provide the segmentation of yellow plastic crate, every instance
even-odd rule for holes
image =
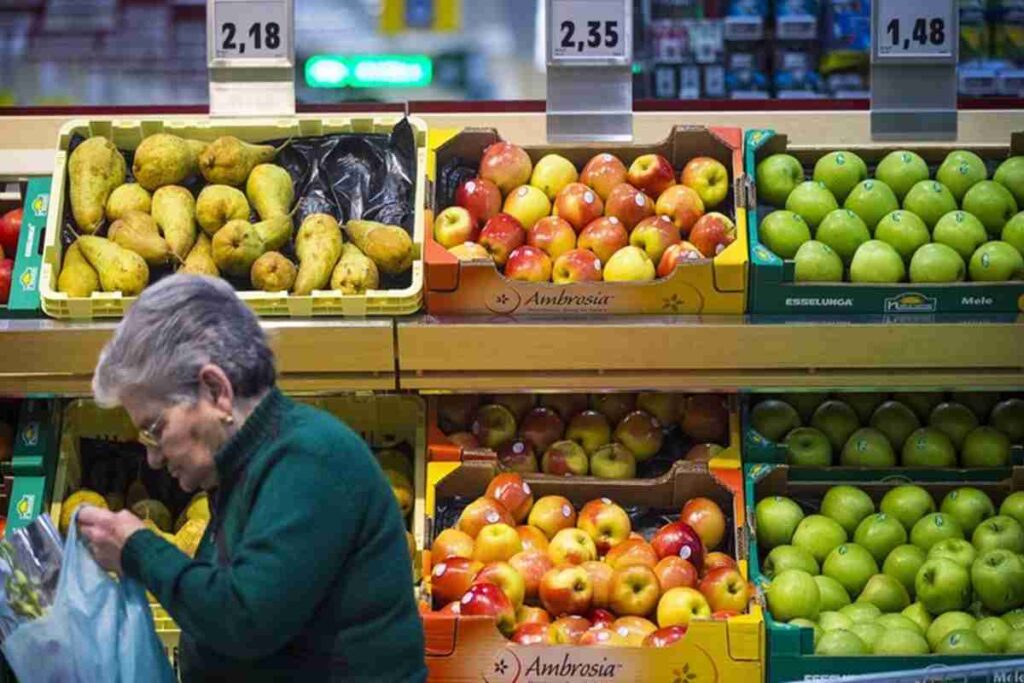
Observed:
[[[43,312],[54,318],[78,320],[122,317],[136,299],[117,292],[97,292],[89,297],[71,297],[57,290],[57,280],[62,262],[61,229],[64,223],[67,150],[73,134],[109,137],[118,149],[134,150],[146,136],[163,132],[208,142],[228,134],[250,142],[349,133],[388,134],[403,117],[396,116],[351,116],[318,118],[230,119],[214,121],[208,118],[160,120],[125,119],[73,120],[64,125],[59,134],[51,193],[52,200],[46,226],[40,287]],[[401,290],[376,290],[356,295],[344,295],[332,290],[314,291],[311,295],[299,296],[285,292],[239,291],[238,296],[260,316],[277,317],[408,315],[418,311],[422,302],[424,275],[423,251],[425,224],[425,172],[427,153],[427,126],[421,118],[409,117],[416,141],[417,157],[413,237],[414,259],[409,287]]]

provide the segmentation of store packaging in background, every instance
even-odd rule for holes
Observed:
[[[824,83],[824,91],[836,98],[867,98],[869,93],[870,29],[870,15],[871,9],[869,0],[824,0],[821,52],[819,69]]]
[[[776,97],[780,99],[799,99],[822,97],[822,82],[818,67],[818,44],[813,41],[776,41],[774,51],[774,65],[773,74]]]
[[[42,267],[42,246],[49,206],[51,178],[30,178],[26,185],[23,206],[23,216],[12,279],[8,311],[11,315],[31,315],[40,313],[40,278]]]

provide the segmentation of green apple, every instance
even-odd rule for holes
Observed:
[[[1024,256],[1024,211],[1021,211],[1008,221],[1003,228],[1000,237],[1001,241],[1008,243]]]
[[[929,243],[930,239],[929,229],[921,219],[915,214],[905,210],[895,210],[883,217],[876,226],[874,233],[874,239],[882,241],[895,248],[905,262],[909,262],[911,258],[920,247]]]
[[[824,632],[815,649],[815,654],[822,656],[857,656],[870,654],[869,649],[859,637],[850,631],[839,629],[831,631]]]
[[[765,560],[763,565],[762,572],[766,577],[771,578],[788,569],[798,569],[814,575],[819,574],[819,564],[807,550],[790,545],[781,545],[772,549]]]
[[[1024,605],[1024,559],[1017,553],[1007,549],[993,549],[980,554],[971,567],[971,578],[975,594],[985,608],[997,613],[1004,613]]]
[[[902,615],[907,617],[916,624],[922,633],[926,633],[932,622],[932,617],[922,603],[915,602],[901,612]]]
[[[824,433],[831,443],[833,448],[837,452],[841,450],[849,438],[860,426],[858,417],[851,407],[842,401],[831,399],[823,403],[816,409],[811,418],[811,426]]]
[[[865,427],[857,430],[852,434],[843,447],[840,456],[840,464],[844,466],[866,468],[885,468],[895,466],[896,462],[896,455],[887,437],[880,431],[870,427]]]
[[[862,424],[867,424],[876,408],[880,405],[888,398],[887,394],[875,392],[852,392],[843,394],[843,400],[853,408]]]
[[[1024,257],[1011,245],[1002,241],[992,241],[980,246],[971,257],[969,265],[969,273],[972,281],[982,281],[1001,282],[1024,277]]]
[[[785,570],[772,579],[765,592],[768,606],[773,618],[780,621],[787,621],[797,618],[817,619],[820,609],[820,597],[817,585],[812,575],[800,570]]]
[[[975,250],[989,239],[988,234],[981,222],[971,214],[964,211],[957,210],[949,212],[941,217],[932,230],[932,238],[935,243],[943,244],[953,249],[966,261],[970,259]]]
[[[798,618],[785,622],[789,625],[796,626],[802,628],[808,628],[812,630],[813,634],[813,644],[816,646],[823,632],[819,626],[814,622],[808,619],[801,618]]]
[[[876,619],[875,623],[883,627],[888,631],[910,631],[924,636],[924,630],[920,628],[917,622],[902,614],[902,610],[908,609],[909,603],[898,612],[891,611],[882,615]],[[883,609],[883,612],[887,611]]]
[[[768,399],[761,401],[753,407],[750,417],[753,428],[768,440],[775,442],[780,440],[788,433],[801,425],[800,416],[794,408],[783,401],[774,399]]]
[[[938,615],[955,610],[965,610],[971,603],[971,584],[969,571],[951,560],[939,558],[927,560],[920,570],[915,580],[915,593],[918,599],[932,615]],[[934,622],[931,628],[936,628]]]
[[[1005,621],[998,617],[987,617],[977,621],[973,629],[978,636],[983,640],[990,651],[994,653],[1002,653],[1006,648],[1008,637],[1012,631]]]
[[[852,152],[839,150],[829,153],[818,159],[813,169],[813,180],[823,183],[832,193],[838,201],[843,201],[857,183],[867,178],[867,166],[859,156]]]
[[[990,425],[1007,435],[1012,443],[1024,443],[1024,400],[1017,398],[1010,398],[997,403],[992,409],[990,415]]]
[[[855,253],[850,266],[850,281],[860,283],[896,283],[902,281],[906,275],[906,270],[902,257],[894,248],[885,242],[878,240],[869,240],[861,245]]]
[[[910,434],[921,426],[918,416],[907,405],[895,400],[890,400],[881,404],[872,414],[869,421],[869,425],[886,435],[894,450],[901,450],[906,440]]]
[[[943,558],[951,560],[964,567],[970,569],[977,556],[977,552],[971,543],[964,539],[949,538],[935,544],[928,552],[927,559]]]
[[[851,191],[844,202],[844,208],[851,210],[861,218],[869,230],[873,230],[881,218],[892,211],[900,208],[899,201],[891,188],[885,182],[870,179],[861,182]]]
[[[1009,654],[1024,654],[1024,630],[1013,630],[1007,637],[1004,653]]]
[[[767,551],[777,546],[789,544],[798,525],[804,517],[804,513],[797,503],[788,498],[780,496],[772,496],[763,499],[757,503],[755,511],[756,539],[762,550]]]
[[[788,154],[774,154],[760,161],[755,169],[756,177],[757,193],[759,200],[779,208],[784,205],[789,195],[798,184],[804,180],[804,172],[800,161]]]
[[[971,535],[979,524],[984,520],[996,514],[995,508],[989,496],[981,490],[974,487],[960,487],[950,492],[944,497],[940,506],[940,511],[953,517],[964,531],[965,537]]]
[[[898,520],[909,533],[918,521],[936,510],[936,505],[930,493],[920,486],[907,484],[893,488],[884,495],[879,506],[879,510]]]
[[[912,528],[910,532],[910,542],[920,547],[926,551],[930,550],[932,546],[941,541],[950,538],[964,539],[964,534],[958,523],[950,516],[940,512],[935,512],[922,517]]]
[[[868,516],[859,524],[853,538],[854,542],[868,550],[877,562],[881,565],[893,549],[907,542],[907,532],[898,520],[883,513],[877,513]]]
[[[957,630],[946,635],[938,644],[935,649],[935,654],[950,655],[977,655],[990,653],[987,646],[983,640],[972,630]]]
[[[885,629],[874,622],[866,623],[854,623],[848,630],[858,636],[872,652],[877,642],[885,637],[886,634]]]
[[[973,629],[977,622],[975,616],[963,611],[950,611],[936,617],[928,628],[925,635],[930,646],[935,649],[941,640],[954,631]]]
[[[935,243],[929,243],[922,246],[916,250],[911,258],[909,270],[910,281],[916,283],[946,283],[963,281],[966,277],[967,267],[963,258],[952,248],[943,244]]]
[[[881,610],[876,606],[870,603],[854,603],[838,610],[852,619],[853,623],[866,623],[873,622],[882,615]]]
[[[900,202],[913,185],[930,177],[928,165],[918,154],[908,150],[896,150],[886,155],[879,163],[875,170],[875,178],[887,184],[893,191]]]
[[[797,547],[804,548],[820,563],[825,561],[826,557],[837,547],[846,542],[847,535],[844,529],[835,521],[818,513],[806,517],[801,521],[793,535],[792,544]]]
[[[914,656],[927,655],[931,652],[924,636],[917,632],[903,629],[887,630],[883,637],[879,638],[872,649],[872,655],[889,656]]]
[[[1001,549],[1019,554],[1024,553],[1024,526],[1011,517],[1002,515],[997,515],[986,520],[979,524],[972,535],[971,541],[981,556],[987,551]]]
[[[929,230],[934,227],[942,216],[958,208],[956,200],[948,188],[938,181],[920,181],[913,186],[904,198],[902,206],[904,210],[914,213],[926,224]],[[965,205],[964,210],[970,211]]]
[[[968,190],[975,184],[988,178],[988,171],[984,161],[975,153],[965,150],[956,150],[949,153],[937,170],[935,178],[950,190],[957,202],[961,201]]]
[[[945,400],[945,394],[941,392],[898,392],[893,394],[893,399],[901,402],[911,408],[922,422],[927,422],[933,409]]]
[[[916,546],[909,544],[903,544],[893,549],[886,557],[882,566],[882,572],[895,578],[901,583],[912,597],[914,594],[914,583],[917,572],[926,560],[926,552]]]
[[[821,610],[838,610],[850,604],[851,600],[845,589],[839,582],[830,577],[822,575],[813,576],[819,589]]]
[[[955,391],[950,394],[952,401],[965,405],[973,411],[979,420],[983,421],[987,420],[995,405],[999,402],[1000,398],[999,394],[995,392],[961,391]],[[1024,401],[1021,406],[1024,407]]]
[[[1003,432],[993,427],[985,426],[979,426],[968,433],[964,440],[961,451],[961,462],[964,467],[1004,467],[1010,465],[1010,440]]]
[[[873,501],[864,491],[853,486],[845,485],[838,485],[829,489],[822,498],[820,509],[821,514],[833,519],[841,525],[848,535],[852,536],[864,519],[871,515],[875,509]]]
[[[847,616],[836,611],[823,611],[819,613],[818,624],[824,632],[840,629],[849,630],[853,625],[852,620]]]
[[[1024,491],[1017,491],[1009,495],[1002,503],[999,509],[999,515],[1009,517],[1015,520],[1024,527]]]
[[[829,398],[827,393],[813,392],[792,392],[790,393],[782,394],[780,398],[795,408],[805,423],[809,421],[811,416],[818,406]]]
[[[839,255],[829,246],[819,241],[812,240],[801,244],[794,257],[795,264],[794,273],[795,282],[842,282],[844,270],[843,262]]]
[[[827,437],[818,430],[810,427],[798,427],[787,434],[784,442],[787,449],[787,463],[794,466],[817,467],[829,467],[832,463],[832,447]]]
[[[1015,631],[1024,630],[1024,608],[1018,608],[1002,615],[1002,619]]]
[[[906,467],[931,468],[944,468],[955,467],[957,463],[957,453],[952,441],[941,431],[932,427],[924,427],[914,431],[909,437],[904,444],[901,455],[901,464]]]
[[[825,216],[815,232],[815,239],[831,247],[840,257],[845,265],[849,265],[857,248],[865,242],[871,239],[870,232],[862,219],[855,213],[848,209],[836,209]]]
[[[795,187],[786,200],[785,208],[801,216],[810,227],[816,228],[828,213],[838,208],[838,204],[835,197],[829,190],[823,182],[805,181]]]
[[[965,405],[954,402],[944,402],[935,407],[929,417],[929,425],[941,431],[948,437],[956,448],[960,449],[967,434],[979,425],[979,420],[975,413]]]
[[[993,179],[1008,189],[1014,196],[1019,205],[1024,205],[1024,156],[1013,156],[1002,162],[996,170],[993,176]]]
[[[902,584],[893,577],[879,573],[871,577],[858,597],[858,602],[867,602],[876,605],[883,613],[898,612],[910,605],[910,599],[908,593]]]
[[[1002,185],[994,181],[985,180],[971,187],[964,196],[962,206],[963,210],[973,214],[979,219],[991,236],[998,238],[1004,226],[1018,211],[1018,206],[1013,194]]]
[[[878,573],[878,566],[872,554],[861,546],[853,543],[844,543],[833,550],[828,556],[822,566],[822,574],[837,581],[846,591],[851,598],[858,596],[871,577]]]
[[[811,229],[802,217],[792,211],[778,210],[767,215],[758,228],[760,238],[766,247],[782,259],[792,259],[801,245],[811,239]]]

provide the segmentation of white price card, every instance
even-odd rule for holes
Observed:
[[[254,59],[292,59],[292,23],[291,2],[287,0],[209,0],[208,10],[212,4],[212,23],[208,23],[211,59],[223,60]]]
[[[956,41],[960,40],[957,32],[958,23],[954,14],[959,8],[954,0],[875,0],[878,4],[875,39],[875,50],[878,57],[887,58],[912,57],[917,58],[952,58],[955,53]]]
[[[627,62],[631,60],[632,2],[628,0],[549,0],[548,37],[550,57],[552,61],[565,62],[596,60],[606,62]]]

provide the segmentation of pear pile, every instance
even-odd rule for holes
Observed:
[[[126,183],[127,165],[119,150],[105,137],[85,139],[71,154],[68,165],[71,209],[80,234],[66,250],[57,289],[73,297],[88,297],[98,291],[137,296],[150,282],[150,268],[171,267],[180,273],[248,279],[256,290],[307,295],[322,289],[357,295],[380,287],[380,274],[397,275],[411,269],[415,245],[402,227],[363,220],[350,220],[342,227],[334,217],[322,213],[307,215],[296,232],[293,219],[295,192],[288,170],[272,163],[278,149],[269,145],[251,144],[228,135],[207,143],[160,132],[145,138],[136,150],[132,166],[134,182]],[[196,197],[184,184],[198,174],[207,182]],[[297,263],[284,254],[291,246]]]

